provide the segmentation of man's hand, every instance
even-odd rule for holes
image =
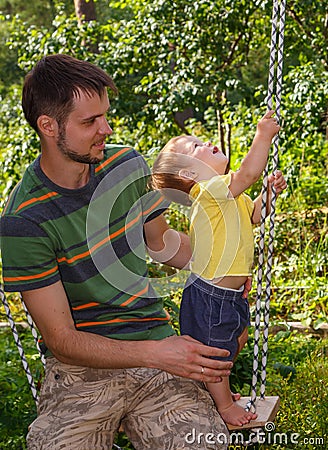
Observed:
[[[153,367],[164,370],[175,375],[192,379],[197,381],[206,382],[221,382],[223,377],[230,375],[230,370],[233,365],[231,361],[221,361],[210,358],[214,356],[219,357],[225,357],[229,356],[229,351],[207,346],[189,336],[185,335],[183,336],[172,336],[156,342],[154,358]]]
[[[245,283],[242,298],[248,298],[248,295],[252,287],[252,278],[250,277],[248,277]]]

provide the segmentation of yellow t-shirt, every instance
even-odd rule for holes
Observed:
[[[203,181],[194,185],[190,192],[193,202],[191,209],[191,224],[190,229],[193,254],[191,266],[191,271],[207,279],[211,280],[225,276],[250,276],[252,267],[254,254],[254,244],[253,227],[251,221],[254,205],[250,197],[243,193],[234,199],[230,194],[229,187],[231,180],[231,171],[229,174],[216,176],[209,180]]]

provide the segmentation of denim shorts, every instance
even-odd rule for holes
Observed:
[[[187,281],[184,290],[180,310],[180,330],[182,335],[189,335],[194,338],[207,345],[212,346],[230,351],[230,355],[225,358],[215,358],[222,360],[233,360],[237,353],[238,349],[238,339],[246,327],[250,325],[250,320],[249,305],[247,299],[242,298],[242,292],[222,288],[206,282],[206,281],[192,274]]]

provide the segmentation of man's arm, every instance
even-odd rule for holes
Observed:
[[[141,367],[158,368],[176,375],[200,381],[211,382],[220,381],[222,376],[228,376],[232,365],[230,362],[213,360],[210,356],[227,356],[227,351],[206,346],[187,336],[174,336],[158,341],[130,341],[111,339],[91,333],[76,330],[69,307],[65,291],[61,281],[47,287],[23,292],[23,299],[47,346],[56,358],[64,363],[99,368],[122,368]],[[201,367],[205,367],[205,373],[201,373]]]

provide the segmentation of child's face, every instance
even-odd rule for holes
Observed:
[[[225,172],[228,162],[228,158],[215,146],[210,142],[203,143],[201,140],[193,136],[183,136],[176,141],[176,152],[191,156],[190,166],[198,175],[198,180],[208,179],[218,174],[223,175]]]

